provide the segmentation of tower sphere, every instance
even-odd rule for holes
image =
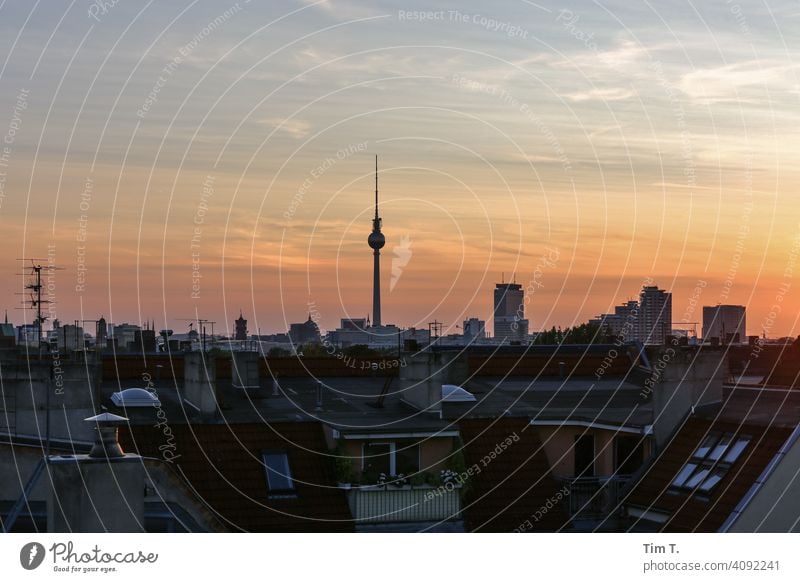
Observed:
[[[384,234],[378,231],[373,231],[368,238],[368,243],[371,248],[376,249],[382,249],[385,245],[385,238]]]

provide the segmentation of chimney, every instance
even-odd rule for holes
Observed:
[[[259,372],[258,355],[256,352],[244,351],[232,351],[231,358],[232,384],[234,388],[249,391],[256,391],[260,388],[259,377]]]
[[[214,357],[206,353],[194,351],[184,353],[184,382],[180,395],[183,401],[198,412],[201,418],[207,420],[214,419],[217,415],[219,406],[217,397],[216,380],[216,363]]]
[[[127,422],[127,418],[106,412],[99,415],[86,419],[85,422],[92,422],[96,424],[94,428],[96,435],[94,444],[88,456],[93,459],[113,459],[120,458],[125,456],[118,441],[118,426],[123,423]]]
[[[467,359],[464,350],[454,349],[450,350],[444,349],[429,348],[406,358],[408,365],[400,370],[400,392],[402,401],[416,409],[439,415],[442,410],[442,385],[449,384],[459,386],[465,382],[469,375]]]
[[[92,425],[95,431],[95,443],[88,455],[50,455],[47,459],[47,466],[50,473],[50,489],[47,506],[47,527],[49,533],[128,533],[144,531],[144,495],[145,475],[141,456],[123,453],[117,438],[119,425],[127,423],[128,419],[107,412],[84,420]]]
[[[659,447],[666,443],[675,430],[692,411],[697,407],[721,401],[723,396],[722,386],[728,371],[726,350],[673,346],[668,345],[648,354],[652,371],[642,391],[646,397],[652,395],[654,420],[653,426],[656,443]]]

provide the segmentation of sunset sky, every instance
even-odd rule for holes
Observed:
[[[578,324],[638,294],[646,277],[673,293],[673,322],[702,321],[701,305],[747,304],[748,333],[760,335],[772,310],[767,336],[800,335],[800,106],[800,5],[796,1],[620,2],[305,2],[189,1],[112,2],[11,0],[0,3],[0,217],[4,246],[0,295],[12,321],[21,324],[19,257],[47,257],[48,245],[55,245],[57,315],[63,321],[104,317],[116,323],[150,320],[185,332],[184,318],[207,317],[225,332],[242,309],[251,332],[276,333],[313,312],[323,329],[334,328],[341,317],[365,317],[371,308],[371,252],[366,241],[371,227],[374,155],[380,155],[381,211],[386,239],[382,273],[384,322],[423,327],[436,317],[451,333],[469,316],[491,320],[492,286],[506,276],[535,291],[526,312],[532,330]],[[689,301],[697,285],[705,286],[693,314]]]

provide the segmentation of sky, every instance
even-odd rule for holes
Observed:
[[[0,2],[0,221],[5,249],[0,264],[0,294],[13,322],[31,321],[31,313],[17,310],[24,281],[17,258],[48,258],[63,269],[52,274],[53,314],[63,321],[104,317],[114,323],[156,321],[156,325],[185,332],[188,318],[214,319],[220,332],[232,330],[241,309],[252,332],[275,333],[311,316],[328,330],[345,317],[366,317],[371,308],[372,255],[366,241],[373,211],[374,155],[378,155],[383,230],[388,240],[382,255],[383,321],[409,327],[439,320],[451,334],[470,316],[491,321],[492,287],[502,280],[517,280],[529,293],[525,314],[532,330],[579,324],[635,296],[646,280],[672,292],[675,328],[702,321],[701,305],[746,304],[748,334],[800,335],[800,204],[797,200],[800,155],[799,4],[793,1],[498,2],[192,1],[6,1]]]

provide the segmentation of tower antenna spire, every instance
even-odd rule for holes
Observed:
[[[373,310],[372,325],[378,327],[382,325],[381,312],[380,273],[380,250],[385,244],[385,237],[381,231],[382,222],[378,210],[378,157],[376,154],[375,159],[375,215],[373,220],[372,231],[368,239],[368,244],[373,250],[374,261],[373,268]]]

